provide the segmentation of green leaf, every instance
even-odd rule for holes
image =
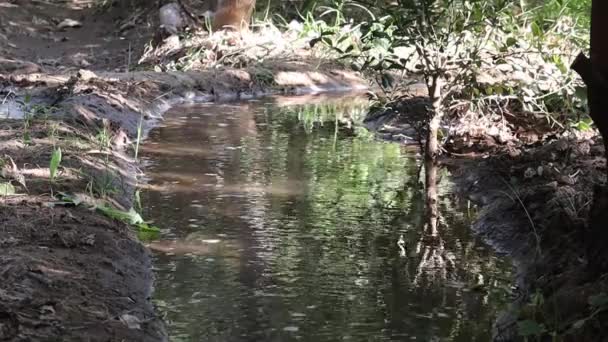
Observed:
[[[591,306],[595,308],[599,308],[604,307],[608,305],[608,295],[604,293],[600,293],[600,294],[593,296],[589,297],[588,302]]]
[[[16,190],[14,186],[10,183],[8,182],[4,183],[0,183],[0,197],[11,196],[16,194]]]
[[[111,218],[119,220],[132,225],[136,225],[143,224],[144,221],[139,213],[138,213],[132,208],[127,212],[105,205],[100,205],[95,208],[100,211],[107,216]]]
[[[593,122],[591,118],[587,117],[584,118],[576,122],[571,123],[570,125],[571,127],[581,131],[586,131],[591,130],[593,126]]]
[[[74,195],[63,192],[58,192],[56,197],[62,202],[59,203],[68,204],[73,204],[74,206],[78,206],[81,204],[85,202],[85,200],[81,194],[76,194]]]
[[[534,36],[538,38],[543,36],[543,32],[539,25],[535,22],[534,21],[531,25],[532,32]]]
[[[129,222],[130,224],[135,225],[143,224],[145,222],[144,221],[140,214],[133,208],[131,208],[127,213]]]
[[[321,37],[316,37],[318,38],[314,38],[309,41],[309,45],[311,48],[315,46],[315,45],[321,41]]]
[[[55,178],[57,174],[58,169],[62,159],[62,155],[61,148],[58,147],[52,152],[50,164],[50,178],[52,182]]]
[[[382,86],[385,90],[386,89],[393,87],[394,83],[394,79],[391,75],[387,73],[383,73],[381,79]]]
[[[577,321],[572,325],[572,329],[579,329],[583,327],[586,322],[586,320],[584,319],[582,319]]]
[[[574,96],[584,102],[587,101],[587,88],[585,87],[576,87]]]
[[[160,233],[155,231],[143,230],[138,230],[137,235],[140,240],[145,242],[148,241],[158,240],[160,236]]]
[[[514,46],[517,42],[517,40],[515,38],[511,37],[509,37],[506,42],[507,47],[509,47]]]
[[[145,223],[142,223],[137,225],[138,231],[137,233],[140,240],[145,241],[157,240],[160,236],[160,230],[159,228],[155,226],[151,226]]]
[[[534,321],[530,320],[525,320],[517,322],[517,326],[519,335],[523,337],[538,336],[544,333],[546,329],[543,324],[540,324]]]

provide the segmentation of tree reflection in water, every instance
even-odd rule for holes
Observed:
[[[309,103],[282,109],[273,101],[258,104],[191,107],[168,116],[163,127],[153,132],[145,153],[152,179],[143,199],[150,216],[161,226],[170,228],[163,236],[170,241],[155,242],[157,277],[156,301],[165,310],[173,340],[236,341],[401,341],[406,340],[488,341],[491,323],[504,294],[500,289],[508,285],[509,263],[498,258],[471,236],[468,217],[452,197],[446,170],[426,165],[427,191],[418,185],[418,160],[396,144],[380,142],[348,125],[366,110],[348,111],[349,106],[339,102],[325,107]],[[483,291],[470,291],[482,274],[484,283]]]

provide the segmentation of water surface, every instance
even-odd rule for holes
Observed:
[[[150,185],[142,196],[146,216],[163,228],[162,241],[152,242],[157,276],[155,299],[168,322],[171,341],[489,341],[492,322],[505,301],[511,272],[508,262],[500,258],[473,237],[469,229],[473,214],[454,198],[446,170],[438,170],[438,229],[431,229],[424,205],[423,171],[416,156],[396,144],[378,141],[348,125],[349,118],[361,115],[365,108],[351,105],[357,101],[349,98],[321,106],[311,105],[285,107],[277,100],[220,105],[201,105],[174,109],[161,127],[153,131],[144,149]]]

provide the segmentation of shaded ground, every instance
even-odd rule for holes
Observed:
[[[1,0],[0,5],[0,49],[3,53],[2,58],[22,60],[32,62],[49,71],[64,71],[76,68],[90,68],[96,70],[108,70],[125,71],[128,64],[130,54],[133,59],[141,53],[153,30],[151,11],[155,8],[129,9],[127,0],[120,6],[106,11],[93,6],[101,2],[83,0],[75,1],[11,1]],[[67,19],[76,21],[81,24],[74,27],[60,27],[61,23]]]
[[[0,261],[0,271],[3,281],[0,287],[0,338],[4,341],[47,341],[52,340],[73,341],[158,341],[164,338],[164,325],[156,316],[149,300],[151,290],[149,286],[152,276],[150,261],[144,248],[133,237],[130,228],[84,209],[43,206],[53,198],[17,198],[3,200],[0,206],[0,245],[3,251]]]
[[[531,321],[543,326],[546,334],[555,333],[565,341],[588,341],[603,340],[608,333],[603,321],[606,317],[606,305],[593,300],[604,298],[608,287],[606,275],[591,269],[588,249],[593,243],[594,237],[587,232],[587,224],[595,185],[604,182],[604,162],[602,143],[593,140],[561,139],[547,142],[541,146],[525,146],[517,149],[517,155],[513,155],[513,147],[482,160],[477,159],[466,162],[458,171],[461,190],[483,209],[474,229],[499,249],[514,256],[519,263],[520,306],[511,313],[519,323],[507,320],[498,324],[499,333],[512,332],[521,322]]]
[[[505,341],[516,340],[522,324],[531,323],[540,335],[557,334],[558,340],[575,341],[603,341],[608,335],[604,321],[607,310],[608,276],[587,267],[592,256],[587,254],[589,246],[593,245],[594,237],[588,233],[587,224],[595,186],[605,182],[605,162],[603,144],[594,131],[579,131],[552,127],[525,113],[514,116],[502,117],[483,116],[476,118],[454,116],[443,125],[444,155],[442,162],[451,166],[461,193],[482,209],[473,228],[500,251],[512,255],[518,267],[518,299],[515,304],[496,325],[496,339]],[[402,141],[409,144],[420,144],[423,136],[427,101],[411,93],[390,106],[372,111],[365,124],[383,138]]]

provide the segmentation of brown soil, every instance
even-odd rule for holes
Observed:
[[[3,280],[0,286],[0,340],[7,341],[158,341],[165,339],[164,326],[155,314],[150,301],[152,273],[147,252],[133,237],[130,228],[81,208],[52,207],[45,205],[55,200],[49,197],[18,197],[3,201],[0,205],[0,242],[3,252],[0,258],[0,271]]]
[[[608,293],[608,277],[592,269],[587,251],[594,238],[588,233],[587,223],[595,185],[605,182],[603,148],[601,142],[592,140],[560,139],[553,141],[546,141],[540,146],[518,147],[518,155],[513,155],[513,146],[482,160],[476,159],[464,162],[456,171],[456,178],[464,194],[481,207],[481,213],[473,229],[498,249],[513,256],[519,269],[518,282],[520,294],[518,304],[511,314],[513,319],[506,319],[497,325],[497,337],[507,340],[513,338],[517,321],[530,320],[546,325],[547,333],[556,332],[564,341],[599,341],[608,335],[607,325],[601,323],[606,317],[605,311],[593,316],[595,309],[588,303],[591,297]],[[538,294],[543,297],[543,305],[530,305],[531,298]],[[582,327],[576,327],[577,323],[590,317]]]
[[[143,51],[144,45],[149,39],[155,18],[152,14],[154,6],[139,8],[129,6],[130,1],[119,1],[116,6],[106,10],[94,7],[99,1],[82,0],[72,1],[51,0],[33,1],[14,1],[0,0],[0,50],[5,58],[33,62],[45,69],[64,72],[71,69],[88,68],[95,70],[111,70],[124,71],[131,55],[135,62],[137,57]],[[60,23],[66,19],[79,21],[83,26],[59,28]]]

